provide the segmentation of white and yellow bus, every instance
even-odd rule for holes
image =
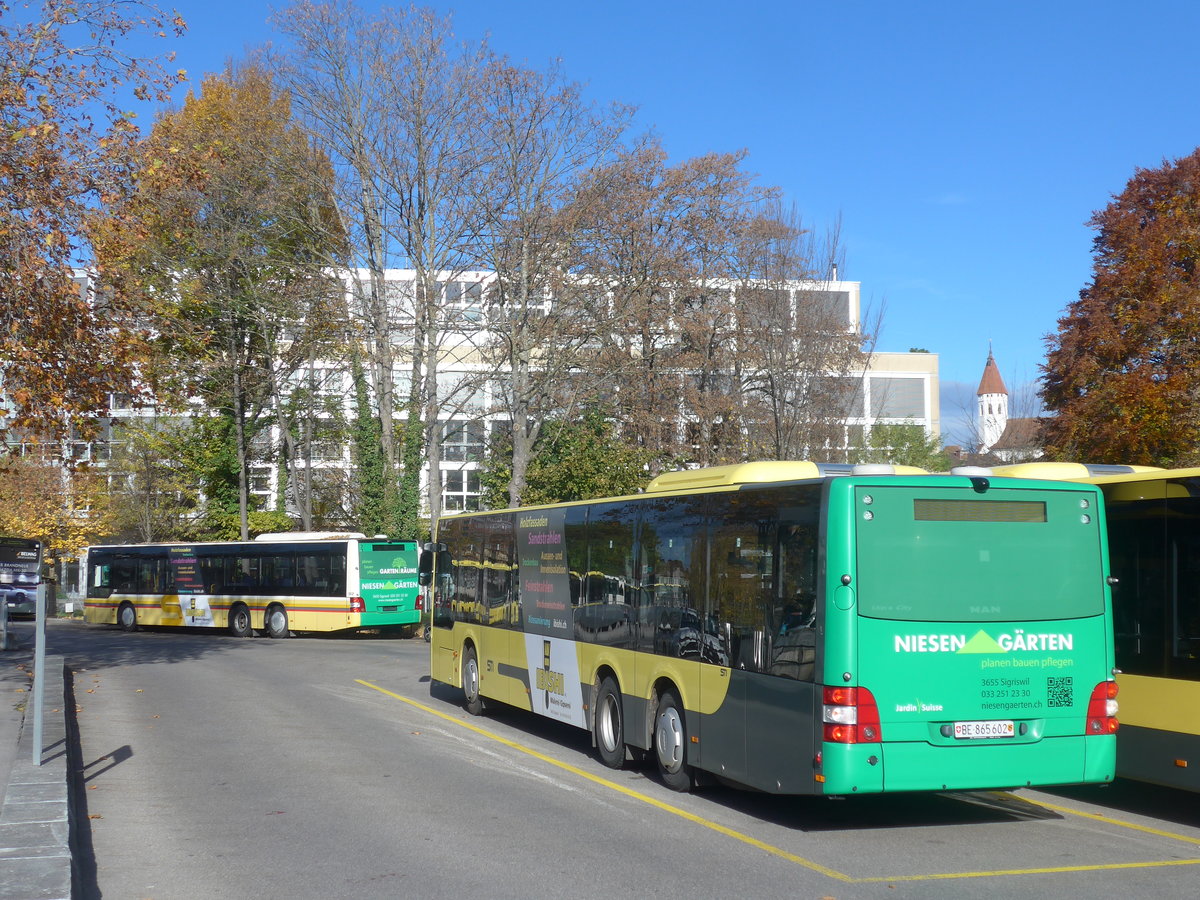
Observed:
[[[366,537],[355,533],[297,533],[265,534],[251,542],[177,543],[93,546],[87,550],[86,622],[118,625],[129,632],[143,626],[226,628],[234,636],[247,636],[256,630],[278,639],[295,632],[323,632],[373,628],[411,628],[420,622],[421,612],[416,570],[417,543]]]
[[[652,758],[665,786],[687,791],[698,777],[714,777],[771,793],[842,795],[885,791],[958,790],[1103,781],[1113,778],[1117,720],[1102,504],[1095,486],[794,462],[761,462],[661,475],[640,495],[443,517],[421,560],[421,580],[431,586],[431,679],[463,689],[468,713],[498,701],[591,731],[601,761],[617,769],[631,756]]]
[[[994,468],[995,474],[1082,481],[1101,487],[1106,502],[1113,601],[1116,663],[1120,670],[1121,728],[1118,735],[1117,774],[1122,777],[1200,792],[1200,468],[1166,469],[1138,466],[1101,466],[1062,462],[1014,465]]]

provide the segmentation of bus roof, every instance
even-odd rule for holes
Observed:
[[[312,532],[298,531],[296,532],[281,532],[260,534],[253,539],[259,542],[287,542],[325,540],[360,540],[366,537],[362,532]],[[383,536],[376,535],[376,539],[384,539]]]
[[[649,493],[749,484],[781,482],[849,475],[908,475],[927,474],[924,469],[908,466],[836,463],[822,463],[807,461],[758,461],[746,463],[664,473],[652,480],[645,490]]]
[[[1098,483],[1103,476],[1112,476],[1113,480],[1127,480],[1132,475],[1145,475],[1150,478],[1164,470],[1153,467],[1105,464],[1089,464],[1073,462],[1054,462],[1047,461],[1021,463],[991,467],[988,471],[991,475],[1044,480],[1086,480]]]
[[[1090,480],[1098,484],[1106,484],[1120,482],[1140,482],[1192,477],[1200,477],[1200,467],[1196,467],[1172,469],[1161,469],[1146,467],[1134,467],[1138,470],[1127,475],[1113,474],[1106,474],[1101,477],[1095,477]]]

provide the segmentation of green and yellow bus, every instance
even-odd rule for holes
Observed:
[[[973,476],[880,473],[880,469],[795,462],[761,462],[662,475],[636,496],[443,517],[421,560],[421,581],[430,585],[432,678],[463,689],[468,713],[496,700],[589,730],[602,762],[616,768],[648,753],[667,787],[688,791],[702,775],[773,793],[839,795],[885,791],[958,790],[1109,781],[1113,777],[1117,723],[1103,500],[1095,486]]]
[[[328,632],[341,630],[414,628],[421,621],[416,542],[364,537],[360,534],[299,532],[261,535],[255,541],[176,544],[107,545],[87,548],[85,620],[97,624],[116,624],[130,632],[142,625],[218,628],[240,637],[258,630],[278,639],[295,632]]]
[[[1196,791],[1200,789],[1200,468],[1167,470],[1132,466],[1097,466],[1074,463],[1031,463],[995,468],[997,474],[1082,480],[1100,487],[1105,497],[1112,576],[1116,659],[1121,696],[1121,728],[1118,738],[1117,774],[1122,777]]]

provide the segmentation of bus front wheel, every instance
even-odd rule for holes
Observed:
[[[480,692],[480,679],[479,668],[476,651],[473,646],[469,645],[464,650],[462,668],[462,682],[465,698],[465,708],[468,713],[475,716],[481,715],[483,711],[483,699]]]
[[[251,620],[248,608],[243,604],[238,603],[231,609],[229,615],[228,628],[231,635],[240,638],[249,637],[252,633]]]
[[[626,751],[623,730],[623,722],[621,697],[618,686],[612,677],[606,676],[601,683],[595,699],[595,713],[594,736],[601,761],[610,768],[621,769],[625,765]]]
[[[686,746],[687,738],[683,706],[671,690],[666,690],[660,695],[656,711],[654,733],[654,750],[661,779],[668,788],[680,792],[689,792],[694,785],[692,769],[686,762]]]
[[[288,617],[286,610],[278,605],[273,605],[266,611],[266,629],[269,636],[274,639],[280,639],[289,637]]]
[[[122,630],[129,632],[134,632],[138,629],[136,611],[132,604],[128,602],[123,602],[119,607],[117,615],[118,623]]]

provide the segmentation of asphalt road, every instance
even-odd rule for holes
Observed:
[[[1193,898],[1200,873],[1200,806],[1193,795],[1122,783],[1106,789],[861,797],[843,801],[766,796],[716,786],[687,796],[667,791],[648,770],[608,770],[594,757],[587,733],[505,707],[475,719],[461,709],[461,692],[428,684],[427,645],[420,641],[361,637],[240,640],[206,632],[124,632],[59,620],[50,624],[49,651],[65,655],[72,673],[80,738],[77,790],[82,898],[575,898],[653,897],[858,898],[1130,897]]]

